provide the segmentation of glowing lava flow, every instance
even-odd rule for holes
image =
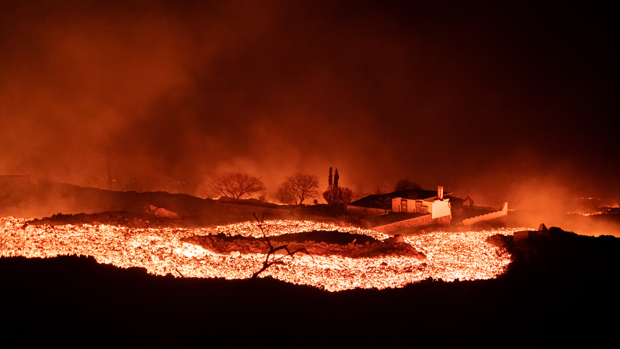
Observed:
[[[251,277],[254,272],[260,269],[266,254],[249,254],[233,253],[224,255],[212,253],[198,246],[179,241],[182,237],[223,233],[229,236],[239,235],[257,237],[261,236],[256,223],[247,222],[207,228],[177,229],[140,229],[103,225],[76,225],[38,226],[26,225],[27,219],[0,218],[0,251],[2,257],[22,256],[30,258],[47,258],[63,255],[83,255],[92,256],[100,263],[111,264],[121,268],[142,267],[152,274],[159,275],[171,274],[177,277],[215,278],[238,279]],[[427,256],[425,260],[396,255],[367,258],[349,258],[338,256],[312,256],[297,253],[294,258],[284,257],[284,265],[271,265],[260,277],[270,276],[287,282],[310,285],[332,291],[337,291],[355,288],[393,288],[431,278],[450,281],[494,278],[503,273],[510,262],[510,254],[503,249],[484,242],[487,237],[496,234],[510,235],[521,229],[503,229],[490,231],[468,232],[438,232],[405,237],[405,241]],[[267,237],[290,233],[310,232],[316,230],[337,231],[371,236],[379,240],[387,239],[388,235],[371,230],[304,221],[278,221],[265,221],[264,226]]]

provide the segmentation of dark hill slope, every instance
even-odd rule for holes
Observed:
[[[66,184],[46,182],[37,184],[25,184],[18,187],[0,187],[0,216],[11,216],[28,218],[37,217],[47,217],[60,213],[67,215],[103,213],[113,213],[117,215],[129,212],[129,218],[145,218],[134,215],[144,213],[145,206],[150,205],[177,213],[188,220],[193,224],[203,225],[216,224],[223,224],[237,221],[254,220],[252,213],[261,214],[265,213],[267,217],[275,217],[286,216],[290,207],[261,202],[256,200],[241,200],[237,201],[204,199],[184,194],[174,194],[161,192],[112,191]],[[65,221],[70,217],[63,217]]]
[[[86,187],[82,187],[68,184],[46,182],[37,184],[30,184],[14,188],[8,187],[0,188],[0,213],[4,216],[11,215],[15,216],[36,217],[48,216],[61,212],[67,214],[115,211],[140,212],[149,204],[159,207],[165,207],[170,210],[186,215],[195,215],[211,208],[214,204],[214,200],[199,198],[184,194],[171,194],[164,192],[150,192],[140,193],[133,191],[112,191]]]

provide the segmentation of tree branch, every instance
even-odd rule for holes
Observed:
[[[257,278],[259,274],[266,270],[269,267],[274,264],[284,264],[281,260],[285,257],[290,256],[292,259],[297,252],[303,252],[307,254],[312,258],[314,258],[308,252],[305,248],[302,248],[291,252],[288,248],[286,244],[275,248],[273,246],[267,237],[264,231],[263,225],[264,215],[263,215],[260,220],[254,212],[253,215],[257,221],[259,229],[260,229],[262,234],[270,249],[267,255],[263,264],[262,268],[253,274],[252,278]],[[271,261],[269,261],[272,254],[281,249],[287,250],[287,255],[279,257]]]

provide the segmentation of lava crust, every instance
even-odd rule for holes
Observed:
[[[368,236],[330,231],[315,231],[306,233],[288,234],[268,238],[274,248],[286,246],[289,251],[304,249],[311,255],[318,255],[325,256],[334,255],[352,258],[363,258],[390,255],[401,255],[423,259],[427,258],[409,244],[404,242],[395,242],[381,241]],[[202,236],[193,236],[181,239],[184,242],[196,244],[213,253],[221,254],[242,253],[240,254],[261,253],[266,254],[270,251],[270,247],[265,238],[260,238],[237,236],[228,236],[222,234]],[[286,253],[285,249],[280,249],[276,253]]]

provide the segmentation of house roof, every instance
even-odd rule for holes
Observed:
[[[435,199],[437,196],[437,190],[408,189],[382,194],[376,194],[368,196],[350,203],[349,206],[353,206],[370,208],[389,209],[392,207],[391,200],[395,198],[405,198],[415,200]],[[452,201],[457,198],[450,196],[451,192],[444,193],[444,198],[448,198]]]

